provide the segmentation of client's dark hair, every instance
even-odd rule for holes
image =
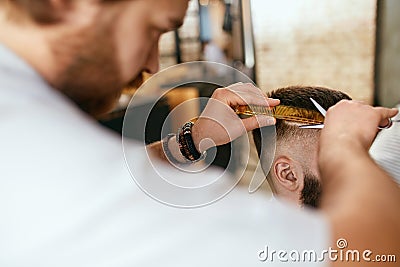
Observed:
[[[295,124],[287,120],[279,120],[278,118],[275,129],[271,126],[253,130],[253,137],[260,160],[261,166],[266,176],[268,182],[272,190],[276,192],[275,182],[270,172],[272,162],[274,157],[275,145],[271,138],[276,138],[276,150],[284,149],[294,149],[294,151],[303,151],[303,155],[297,155],[301,158],[305,157],[309,152],[307,144],[317,140],[320,130],[318,129],[302,129],[298,127],[298,123]],[[311,101],[310,97],[317,101],[326,110],[341,100],[345,99],[350,100],[349,96],[342,92],[322,87],[300,86],[289,86],[291,87],[281,88],[267,94],[270,97],[280,99],[282,105],[318,111]],[[317,177],[310,171],[307,160],[302,163],[305,169],[304,186],[300,193],[300,201],[304,206],[313,207],[318,207],[322,190],[321,184]]]
[[[304,86],[288,86],[290,87],[280,88],[268,93],[267,95],[272,98],[280,99],[282,105],[308,109],[318,111],[310,100],[310,96],[319,103],[326,110],[341,100],[345,99],[352,100],[349,96],[343,92],[322,87]],[[301,129],[282,120],[278,119],[276,123],[276,135],[277,141],[289,138],[300,135],[306,135],[314,131],[307,129]],[[262,141],[261,138],[261,130],[256,128],[253,132],[253,137],[259,157],[261,154]]]

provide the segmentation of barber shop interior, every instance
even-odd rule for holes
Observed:
[[[400,266],[400,0],[0,0],[0,267],[156,267],[217,267],[300,266],[305,267]]]
[[[180,28],[162,35],[159,44],[160,72],[155,75],[143,72],[140,80],[126,87],[115,109],[99,118],[99,123],[122,135],[148,144],[164,139],[168,133],[175,133],[185,122],[199,116],[215,89],[241,81],[237,76],[244,75],[244,82],[253,83],[264,92],[272,92],[277,89],[290,87],[294,90],[310,87],[330,88],[345,93],[346,97],[372,105],[394,107],[400,103],[400,38],[400,20],[398,14],[400,2],[395,0],[328,1],[310,0],[303,1],[289,0],[272,1],[258,0],[191,0],[183,24]],[[269,196],[280,187],[271,191],[271,183],[264,182],[265,176],[253,135],[250,131],[246,138],[218,146],[208,163],[226,169],[240,177],[239,186],[251,187],[251,181],[258,181],[253,187],[262,184],[261,190]],[[202,61],[215,62],[215,69],[198,68],[189,64]],[[146,93],[146,100],[132,101],[141,91]],[[309,190],[317,194],[319,189],[310,184]],[[316,196],[311,196],[310,203],[315,206]],[[123,127],[128,117],[130,127]],[[310,176],[315,172],[308,166]],[[315,153],[304,148],[306,154]],[[136,116],[125,116],[130,111]],[[271,158],[266,169],[271,169]],[[273,153],[277,148],[267,148]],[[300,198],[308,198],[300,192]],[[223,64],[230,67],[221,67],[217,64]],[[173,71],[174,78],[168,76]],[[152,90],[157,92],[151,97]]]

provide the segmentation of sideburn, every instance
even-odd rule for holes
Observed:
[[[320,204],[320,200],[322,192],[322,186],[320,182],[315,175],[312,174],[308,172],[307,171],[304,177],[304,186],[302,191],[301,192],[301,196],[300,200],[303,205],[306,206],[314,208],[318,208]]]

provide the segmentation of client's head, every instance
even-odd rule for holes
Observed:
[[[317,162],[317,154],[320,130],[318,129],[304,129],[297,127],[302,124],[288,120],[281,120],[277,119],[276,128],[276,148],[271,167],[266,175],[270,186],[274,194],[281,197],[296,203],[313,207],[317,207],[319,203],[319,199],[321,192],[321,186]],[[343,99],[350,99],[350,97],[342,92],[322,87],[290,86],[292,87],[281,88],[269,93],[269,97],[280,99],[282,105],[318,111],[310,100],[310,97],[317,101],[323,108],[327,109]],[[260,160],[263,161],[265,153],[271,153],[274,151],[268,148],[268,141],[271,137],[271,133],[275,134],[271,127],[260,128],[253,131],[253,136]]]

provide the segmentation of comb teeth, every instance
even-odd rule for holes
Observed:
[[[237,113],[239,115],[249,116],[260,115],[265,115],[272,116],[272,109],[268,107],[263,106],[251,105],[240,105],[235,107],[235,113]]]
[[[320,124],[324,122],[324,117],[318,111],[295,107],[282,105],[279,105],[272,108],[263,106],[251,105],[240,105],[234,108],[236,114],[238,114],[241,118],[245,118],[250,117],[256,115],[263,115],[272,116],[278,119],[294,122],[309,124]]]

